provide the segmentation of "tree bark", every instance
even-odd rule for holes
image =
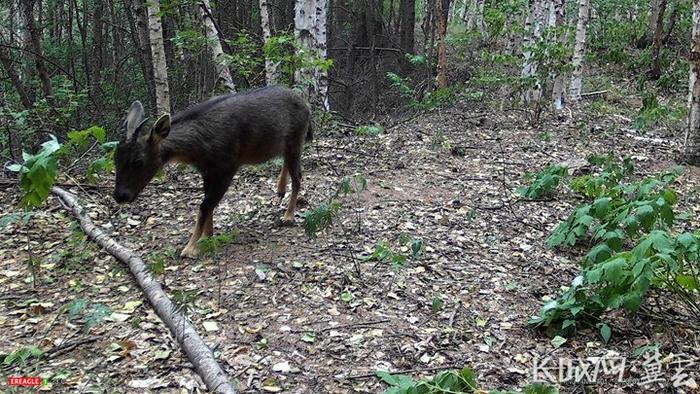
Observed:
[[[437,20],[436,28],[437,26],[438,50],[438,67],[436,79],[438,88],[444,89],[448,87],[447,71],[448,71],[446,51],[446,41],[445,43],[447,28],[447,13],[449,10],[449,4],[450,0],[435,0],[435,13]]]
[[[697,77],[700,70],[700,2],[695,1],[693,8],[691,49],[690,58],[689,92],[688,105],[689,110],[688,123],[688,127],[686,131],[684,155],[687,162],[696,166],[700,166],[700,78]]]
[[[295,35],[302,46],[308,49],[310,53],[324,60],[327,58],[327,0],[295,0]],[[328,78],[327,71],[317,69],[315,70],[299,70],[295,76],[296,83],[301,82],[304,86],[304,90],[309,98],[316,97],[326,110],[329,110],[328,93]]]
[[[565,73],[560,72],[556,72],[553,76],[552,102],[555,110],[560,110],[565,106],[566,88],[566,82]],[[566,0],[555,0],[552,4],[552,15],[550,15],[549,25],[552,27],[563,27],[566,23]],[[563,45],[567,42],[567,35],[564,31],[563,33],[559,33],[558,40]]]
[[[416,21],[415,6],[415,0],[400,0],[399,32],[400,38],[400,43],[402,50],[406,53],[415,53],[415,25]]]
[[[662,0],[650,0],[650,10],[648,24],[644,34],[637,42],[638,49],[643,49],[647,47],[652,41],[658,22],[660,15],[660,5]]]
[[[149,36],[150,45],[153,62],[153,69],[156,98],[156,107],[159,114],[168,113],[171,111],[170,104],[169,87],[166,60],[163,39],[163,31],[161,22],[159,0],[151,0],[147,8],[148,14]]]
[[[150,43],[148,21],[148,13],[144,0],[133,0],[136,27],[135,32],[138,38],[136,42],[139,44],[139,54],[140,61],[144,63],[145,70],[144,73],[144,78],[146,85],[146,91],[148,95],[147,101],[152,109],[156,108],[156,94],[154,74],[153,59]],[[131,0],[125,0],[123,1],[131,3]],[[131,11],[127,10],[127,16]],[[125,2],[125,8],[127,7]]]
[[[649,72],[648,75],[651,80],[657,80],[661,75],[661,63],[660,54],[664,29],[664,16],[667,4],[667,0],[661,0],[659,1],[657,22],[655,28],[652,49],[652,59],[653,61],[652,68]]]
[[[212,18],[211,8],[209,4],[209,0],[200,0],[199,7],[200,14],[206,31],[206,35],[209,40],[209,49],[210,49],[217,74],[217,83],[223,85],[228,91],[232,92],[236,91],[234,83],[228,66],[223,63],[224,52],[217,31],[216,26]]]
[[[0,62],[2,65],[11,82],[18,94],[20,101],[25,109],[30,109],[33,105],[33,101],[24,86],[16,70],[16,66],[14,65],[5,46],[0,45]]]
[[[522,78],[536,78],[537,72],[537,65],[533,60],[533,54],[530,48],[533,45],[541,38],[542,23],[545,19],[545,11],[542,0],[530,0],[529,5],[528,14],[525,27],[525,35],[523,41],[523,51],[524,57],[523,68],[521,74]],[[524,92],[523,100],[526,105],[538,101],[541,97],[540,80],[535,80],[534,86],[529,88]]]
[[[42,90],[46,98],[49,102],[53,102],[53,96],[52,85],[49,73],[44,63],[41,41],[41,32],[35,23],[34,14],[34,10],[35,0],[22,0],[22,8],[28,33],[29,33],[29,40],[32,50],[36,55],[34,56],[36,69],[40,79]]]
[[[587,24],[590,12],[590,5],[589,0],[580,0],[578,8],[578,18],[576,27],[575,42],[572,60],[573,69],[569,89],[569,100],[572,102],[578,102],[581,98],[583,67],[583,62],[585,53]]]
[[[268,0],[260,0],[259,3],[260,8],[261,28],[263,35],[264,44],[268,43],[272,36],[271,31],[270,5]],[[265,59],[265,66],[266,84],[269,85],[276,84],[277,76],[276,64],[267,57]]]
[[[186,355],[205,384],[209,391],[224,394],[235,394],[236,390],[232,386],[229,378],[217,362],[211,350],[203,341],[186,317],[177,311],[176,307],[167,296],[159,282],[152,277],[143,260],[131,250],[121,245],[104,233],[99,227],[94,224],[87,213],[79,204],[74,195],[59,187],[53,187],[52,192],[62,200],[79,221],[82,229],[92,240],[129,267],[137,283],[157,314],[183,349]]]

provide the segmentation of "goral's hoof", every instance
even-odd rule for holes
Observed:
[[[189,258],[196,259],[199,255],[199,250],[197,247],[193,247],[189,245],[182,250],[180,256],[184,258]]]
[[[294,216],[293,215],[289,216],[286,215],[280,219],[282,226],[293,226],[295,222],[294,220]]]

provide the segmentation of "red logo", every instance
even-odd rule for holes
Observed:
[[[8,384],[11,386],[38,386],[42,384],[42,377],[8,377]]]

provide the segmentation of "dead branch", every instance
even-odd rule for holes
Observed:
[[[218,393],[235,394],[236,390],[232,386],[229,378],[217,362],[211,350],[203,341],[193,327],[183,315],[177,311],[175,306],[166,295],[159,282],[153,279],[142,259],[132,251],[116,242],[97,227],[79,204],[74,195],[59,187],[53,187],[52,192],[60,198],[72,211],[75,217],[79,219],[81,227],[87,236],[119,260],[128,265],[139,286],[155,311],[180,345],[191,363],[210,391]]]

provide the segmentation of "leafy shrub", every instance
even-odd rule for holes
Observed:
[[[514,393],[513,391],[485,390],[479,388],[476,379],[476,374],[471,368],[464,368],[458,371],[450,370],[440,372],[432,378],[415,381],[409,376],[397,374],[396,375],[383,371],[377,371],[376,374],[383,382],[390,386],[385,392],[385,394],[442,394],[465,393],[480,393],[507,394]],[[555,388],[542,384],[531,384],[522,389],[522,392],[529,394],[556,394],[559,392]]]
[[[355,130],[355,134],[358,136],[369,136],[373,137],[378,135],[382,133],[385,129],[380,125],[362,125],[364,126],[357,127]]]
[[[24,163],[11,165],[7,167],[10,171],[21,173],[20,185],[24,192],[22,203],[26,208],[33,208],[41,205],[48,197],[51,188],[55,180],[58,168],[57,157],[55,153],[62,147],[53,134],[50,140],[43,143],[40,150],[37,154],[33,155],[24,152],[23,157]]]
[[[537,199],[549,196],[558,186],[562,178],[568,175],[568,170],[566,167],[559,165],[551,165],[536,174],[526,176],[533,181],[529,186],[517,188],[517,193],[524,197],[532,199]]]
[[[572,335],[579,325],[598,325],[605,340],[610,338],[610,327],[604,323],[597,323],[603,313],[608,310],[621,308],[633,312],[638,310],[652,288],[669,290],[700,317],[700,298],[697,291],[700,278],[699,233],[673,234],[672,228],[676,218],[673,208],[679,198],[670,185],[677,179],[682,169],[678,167],[653,177],[625,183],[623,179],[633,172],[632,163],[627,159],[620,163],[604,156],[597,156],[588,160],[604,167],[598,176],[579,177],[572,182],[572,188],[593,201],[578,206],[571,215],[554,230],[547,243],[552,247],[562,245],[573,246],[588,237],[595,245],[581,258],[582,270],[557,298],[546,303],[530,323],[553,330],[559,335]]]

